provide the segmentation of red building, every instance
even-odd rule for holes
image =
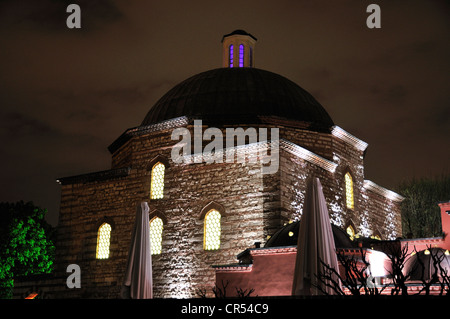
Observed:
[[[221,290],[225,284],[232,295],[236,287],[246,292],[254,288],[254,294],[260,296],[291,296],[297,250],[296,245],[299,226],[299,221],[286,225],[277,232],[268,241],[264,247],[248,248],[237,256],[239,262],[235,264],[213,266],[216,270],[216,284]],[[404,273],[411,273],[408,282],[408,290],[413,294],[420,290],[418,286],[422,279],[428,280],[428,277],[422,278],[420,273],[413,269],[417,258],[421,258],[425,265],[430,260],[426,260],[430,253],[428,249],[441,250],[444,257],[441,264],[450,274],[450,201],[440,203],[443,236],[439,237],[410,239],[401,239],[389,241],[382,241],[375,239],[357,239],[351,240],[349,236],[336,226],[332,226],[335,243],[337,251],[349,258],[353,257],[360,258],[362,249],[366,254],[366,259],[370,264],[370,270],[373,277],[377,278],[376,282],[381,286],[386,285],[383,294],[390,294],[392,289],[390,285],[391,261],[388,257],[389,249],[393,244],[399,248],[404,248],[408,256]],[[441,286],[430,287],[431,294],[439,294]],[[340,265],[342,274],[342,265]]]

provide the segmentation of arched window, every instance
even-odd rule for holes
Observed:
[[[221,224],[221,214],[216,209],[212,209],[205,215],[204,224],[204,250],[216,250],[220,248]]]
[[[239,46],[239,67],[243,67],[244,65],[244,46],[245,45],[241,44]]]
[[[351,240],[354,240],[355,236],[355,232],[354,228],[350,225],[346,228],[346,232],[349,236]]]
[[[371,239],[380,240],[381,240],[381,235],[379,231],[377,230],[375,231],[374,231],[372,235],[370,237]]]
[[[232,68],[233,66],[233,60],[234,54],[233,50],[234,46],[231,44],[229,47],[229,67]]]
[[[150,221],[150,235],[151,251],[152,255],[154,255],[161,254],[162,248],[162,240],[163,224],[163,220],[156,216]]]
[[[151,173],[151,191],[150,198],[153,199],[159,199],[163,198],[164,185],[164,181],[165,165],[160,162],[157,162],[153,167]]]
[[[354,201],[353,182],[352,177],[348,171],[345,175],[345,181],[346,201],[346,207],[350,209],[354,209]]]
[[[109,258],[110,250],[111,225],[107,223],[104,223],[99,227],[98,232],[97,241],[96,258],[99,259],[105,259]]]

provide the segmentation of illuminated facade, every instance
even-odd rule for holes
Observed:
[[[117,298],[121,288],[135,215],[135,203],[144,200],[149,204],[150,236],[152,251],[154,297],[193,298],[199,289],[211,290],[215,283],[216,269],[211,266],[233,263],[242,251],[258,242],[263,245],[287,222],[301,220],[307,182],[313,175],[320,178],[333,225],[344,232],[351,226],[355,236],[378,236],[382,239],[394,239],[401,236],[400,204],[402,197],[366,179],[364,175],[364,158],[367,144],[336,125],[322,106],[310,94],[293,82],[280,75],[256,68],[254,55],[256,38],[241,29],[222,37],[223,56],[222,67],[195,75],[177,85],[155,103],[139,126],[127,130],[108,147],[112,157],[111,169],[103,171],[58,179],[61,186],[61,203],[58,229],[56,277],[62,280],[59,298],[86,297]],[[263,162],[175,163],[172,159],[171,149],[177,142],[170,137],[176,128],[187,128],[193,134],[195,119],[202,119],[203,130],[209,127],[219,128],[223,133],[228,128],[279,128],[279,168],[274,174],[262,174]],[[66,268],[70,264],[78,264],[82,272],[82,289],[65,288]],[[250,153],[258,149],[259,145],[245,145]],[[106,224],[110,225],[109,232],[103,230]]]

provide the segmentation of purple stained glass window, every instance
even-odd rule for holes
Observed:
[[[244,65],[244,45],[242,44],[240,44],[239,49],[239,67],[243,67]]]
[[[232,68],[233,66],[233,55],[234,57],[233,49],[233,45],[230,45],[229,48],[229,67]]]

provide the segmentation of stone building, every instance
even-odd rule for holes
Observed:
[[[56,278],[67,278],[66,268],[70,264],[78,264],[81,270],[81,289],[69,289],[64,285],[57,295],[64,298],[83,297],[118,298],[124,274],[137,201],[147,201],[150,208],[154,297],[193,298],[199,289],[211,290],[215,283],[215,271],[212,265],[233,263],[239,253],[256,242],[263,243],[287,222],[301,218],[307,180],[313,176],[320,178],[333,224],[353,237],[358,236],[393,239],[401,235],[400,203],[403,197],[366,179],[364,175],[364,160],[367,144],[336,125],[323,107],[304,89],[281,75],[255,68],[255,37],[240,29],[223,37],[223,67],[195,75],[175,86],[152,107],[139,126],[128,129],[109,146],[112,158],[111,168],[103,171],[58,179],[62,193],[58,228]],[[214,139],[214,160],[209,164],[205,155]],[[272,171],[263,171],[272,164]]]

